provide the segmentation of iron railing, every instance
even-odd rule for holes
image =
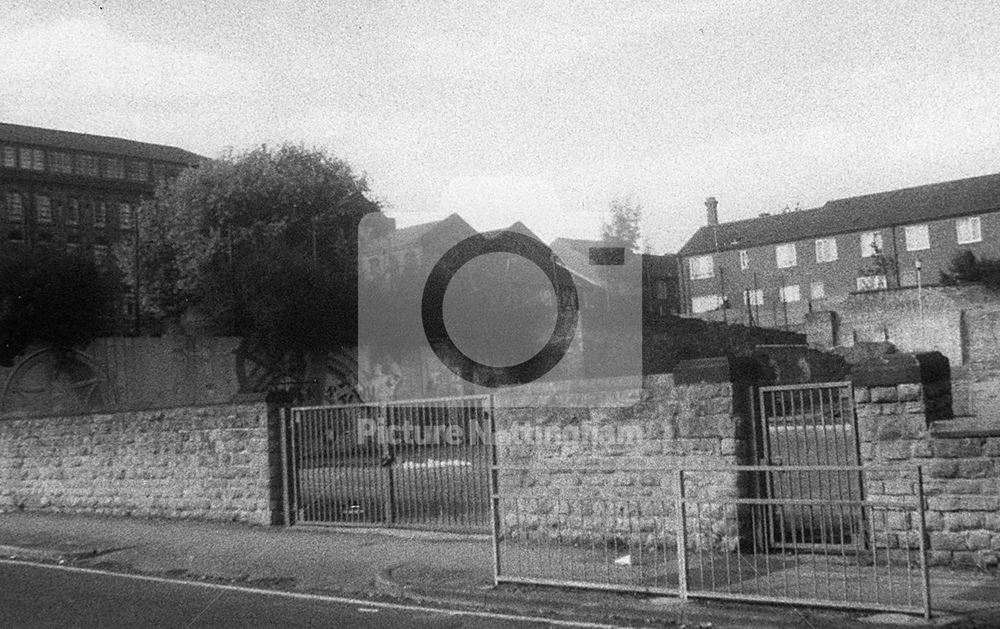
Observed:
[[[870,479],[868,496],[802,499],[755,494],[754,486],[773,486],[775,476],[824,473],[881,474],[890,470],[855,466],[795,467],[746,466],[669,470],[640,467],[610,469],[497,466],[494,497],[496,561],[495,581],[619,590],[697,598],[729,599],[930,614],[930,593],[924,525],[923,481],[920,468],[892,468],[892,486]]]
[[[485,531],[490,527],[489,483],[492,460],[492,400],[487,395],[376,403],[292,408],[283,433],[288,523],[355,525],[380,525]]]

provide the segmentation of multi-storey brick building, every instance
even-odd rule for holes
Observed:
[[[150,196],[158,183],[175,177],[181,169],[198,165],[204,158],[183,149],[116,138],[4,123],[0,123],[0,241],[0,248],[53,246],[93,256],[99,260],[107,257],[112,244],[135,229],[137,204],[143,199]]]
[[[686,312],[702,318],[777,327],[800,325],[806,312],[823,309],[825,299],[853,292],[937,283],[955,255],[967,249],[979,257],[1000,257],[1000,174],[996,174],[830,201],[815,209],[788,212],[719,224],[716,199],[706,200],[708,224],[698,230],[680,251],[682,299]]]

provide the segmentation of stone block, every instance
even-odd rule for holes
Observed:
[[[918,383],[904,383],[897,386],[898,401],[902,402],[919,401],[922,396],[922,386]]]
[[[893,386],[878,386],[870,388],[870,394],[871,402],[876,403],[881,403],[896,402],[898,399],[898,394],[897,387]]]
[[[929,532],[930,549],[934,551],[960,551],[967,550],[966,539],[966,535],[962,533],[944,532]]]
[[[988,531],[973,531],[968,533],[967,534],[966,543],[968,548],[972,550],[989,550],[992,536]]]
[[[934,456],[942,458],[964,458],[980,456],[983,451],[983,444],[984,440],[980,438],[961,438],[959,439],[933,439],[931,443]]]
[[[870,391],[868,387],[860,386],[854,388],[854,401],[858,404],[867,404],[870,400]],[[858,410],[860,413],[860,406]]]

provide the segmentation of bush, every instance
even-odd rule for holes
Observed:
[[[971,251],[965,250],[956,255],[952,260],[948,271],[941,272],[941,283],[949,285],[955,285],[965,283],[980,283],[994,291],[1000,291],[1000,259],[992,259],[988,258],[978,259]]]
[[[9,366],[15,357],[34,344],[43,344],[62,352],[84,346],[110,328],[115,282],[90,260],[54,250],[37,249],[0,253],[0,364]]]

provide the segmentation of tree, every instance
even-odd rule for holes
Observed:
[[[994,291],[1000,291],[1000,259],[978,258],[970,251],[964,250],[953,257],[948,271],[941,271],[941,280],[943,284],[954,285],[965,283],[980,283]]]
[[[91,260],[51,249],[35,249],[26,251],[8,251],[0,255],[0,365],[8,366],[31,345],[42,344],[62,353],[85,346],[97,336],[109,330],[116,283],[110,275],[99,270]]]
[[[308,395],[317,396],[325,363],[331,352],[355,347],[357,324],[357,227],[362,216],[380,208],[366,197],[369,185],[346,162],[302,146],[284,145],[274,150],[265,146],[241,154],[230,154],[184,173],[173,182],[159,188],[153,199],[141,207],[138,238],[139,256],[124,242],[116,253],[129,280],[137,270],[128,261],[138,259],[139,289],[143,314],[160,319],[198,318],[209,332],[240,336],[239,358],[259,365],[265,372],[261,382],[240,384],[245,388],[271,387],[281,380]]]
[[[619,197],[612,199],[609,206],[608,216],[602,227],[602,240],[610,244],[627,247],[634,252],[639,252],[640,228],[642,213],[642,204],[629,197]]]

